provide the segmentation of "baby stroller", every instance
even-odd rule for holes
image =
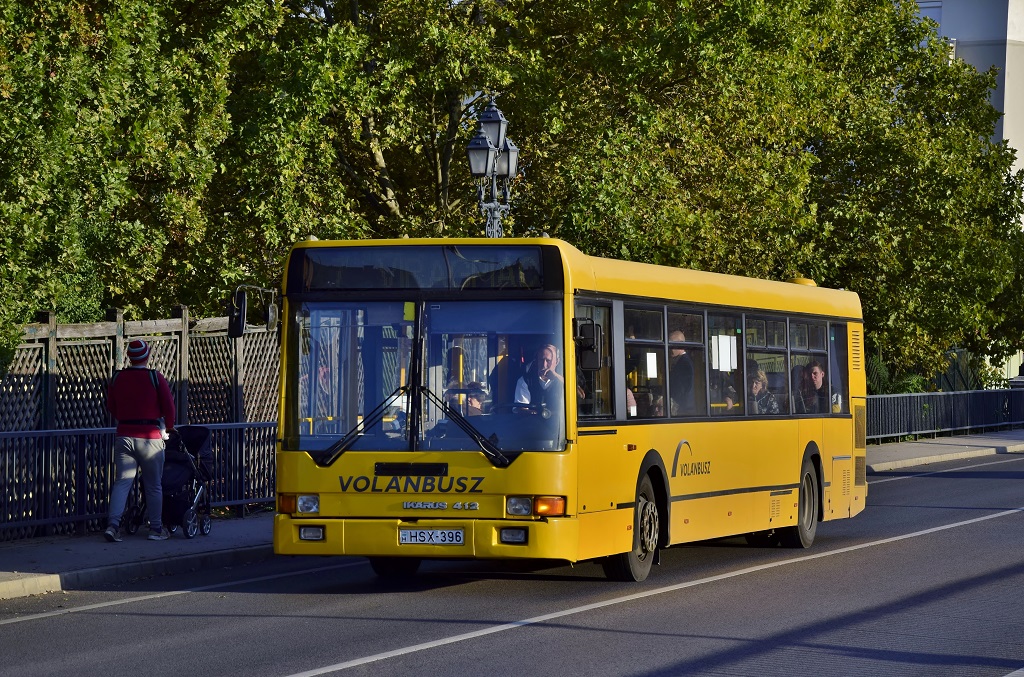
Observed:
[[[162,521],[173,534],[180,525],[186,538],[194,538],[198,532],[208,536],[212,528],[210,492],[207,484],[213,475],[214,459],[212,449],[212,437],[210,429],[202,426],[187,425],[178,427],[171,433],[166,446],[162,484],[163,498]]]
[[[183,527],[183,533],[188,538],[194,538],[198,531],[207,536],[212,528],[210,494],[206,483],[212,478],[213,468],[212,436],[210,429],[200,426],[180,426],[169,432],[170,436],[166,443],[163,477],[161,482],[163,495],[162,521],[171,533],[175,533],[179,525]],[[145,521],[146,503],[139,472],[136,477],[121,522],[122,528],[129,534],[134,535]]]

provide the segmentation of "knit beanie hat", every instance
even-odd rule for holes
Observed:
[[[133,365],[146,362],[150,355],[150,345],[142,339],[137,339],[130,342],[127,350],[128,358]]]

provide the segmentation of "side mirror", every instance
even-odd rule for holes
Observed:
[[[580,369],[587,371],[593,371],[601,368],[601,361],[599,352],[597,348],[597,333],[595,321],[589,318],[574,318],[574,340],[576,344],[578,365]]]
[[[228,336],[231,338],[238,338],[242,337],[245,331],[247,308],[247,292],[242,289],[238,289],[234,294],[229,308],[228,323]]]
[[[601,360],[599,355],[596,350],[591,349],[589,350],[582,350],[577,352],[580,370],[588,371],[595,371],[601,369]]]
[[[273,331],[277,326],[279,319],[279,309],[276,303],[271,302],[267,304],[265,314],[266,326],[268,331]]]

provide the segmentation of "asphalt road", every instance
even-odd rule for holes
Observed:
[[[154,676],[348,674],[399,675],[823,675],[1024,675],[1024,457],[987,457],[871,476],[867,510],[855,519],[821,524],[811,550],[756,549],[736,538],[672,548],[643,585],[606,582],[598,564],[545,568],[462,562],[428,563],[414,583],[399,589],[382,587],[362,559],[276,559],[249,566],[135,581],[113,589],[43,595],[0,602],[0,675],[54,675]]]

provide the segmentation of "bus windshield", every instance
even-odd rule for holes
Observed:
[[[565,446],[565,401],[561,305],[557,300],[494,300],[481,301],[367,302],[350,301],[302,302],[293,311],[289,332],[296,368],[286,391],[284,449],[327,453],[333,457],[340,451],[403,450],[479,451],[484,447],[504,452],[563,450]]]

